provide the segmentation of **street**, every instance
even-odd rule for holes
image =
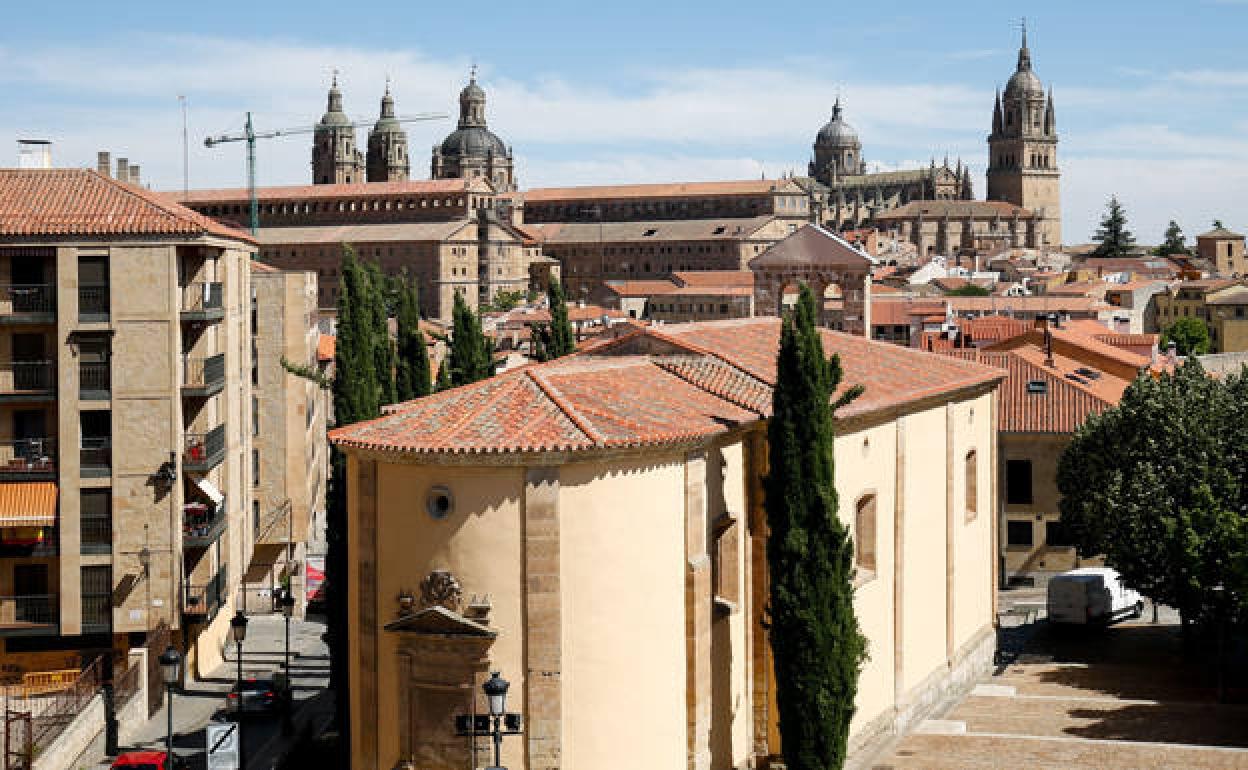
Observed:
[[[269,714],[245,714],[242,723],[243,753],[246,768],[269,770],[274,767],[285,749],[309,726],[319,731],[332,713],[332,697],[327,690],[329,665],[327,648],[322,638],[325,628],[324,621],[319,619],[291,620],[291,672],[295,703],[295,728],[290,736],[282,736],[280,711]],[[189,770],[203,770],[206,766],[205,725],[214,720],[227,721],[226,696],[236,679],[237,664],[234,645],[228,646],[225,664],[200,681],[188,680],[185,690],[174,695],[174,752],[187,760]],[[269,675],[280,670],[284,659],[284,618],[279,614],[250,616],[242,657],[244,675]],[[122,751],[144,749],[164,750],[167,726],[166,710],[164,705],[138,730],[136,738],[120,747]],[[105,756],[104,738],[101,734],[73,766],[79,770],[105,770],[112,760]]]

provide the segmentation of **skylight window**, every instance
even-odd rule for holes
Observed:
[[[1042,395],[1047,393],[1047,382],[1042,380],[1032,380],[1027,383],[1027,392],[1030,394],[1035,394]]]

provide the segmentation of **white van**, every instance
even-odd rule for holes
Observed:
[[[1090,567],[1064,572],[1049,579],[1047,593],[1047,617],[1051,623],[1081,624],[1104,623],[1127,616],[1139,618],[1145,605],[1139,593],[1125,586],[1116,570],[1105,567]]]

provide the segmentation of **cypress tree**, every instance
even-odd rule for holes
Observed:
[[[853,604],[854,548],[850,534],[839,518],[834,479],[834,411],[860,395],[861,387],[849,388],[834,404],[830,399],[844,376],[838,358],[825,359],[816,323],[816,303],[810,288],[803,284],[795,311],[783,321],[772,416],[768,425],[770,471],[765,481],[765,504],[770,530],[767,548],[770,578],[770,639],[774,655],[778,712],[784,759],[789,770],[829,770],[843,766],[861,666],[866,656],[866,641],[859,630]]]
[[[389,333],[389,315],[387,311],[387,281],[376,262],[369,262],[366,269],[368,299],[367,297],[366,314],[368,326],[367,334],[372,344],[372,358],[376,373],[379,390],[380,404],[385,405],[395,403],[397,399],[395,384],[395,369],[396,361],[395,348]]]
[[[453,329],[449,357],[449,374],[452,385],[456,387],[488,378],[494,374],[492,357],[493,346],[490,340],[482,332],[480,320],[459,294],[455,294],[453,316]]]
[[[557,358],[573,353],[576,347],[574,334],[569,321],[564,290],[559,281],[551,281],[548,290],[549,308],[551,316],[550,335],[550,359]]]
[[[398,401],[405,401],[428,395],[432,389],[430,365],[425,337],[419,328],[419,300],[418,287],[405,276],[399,288],[397,315],[397,348],[395,381],[396,397]]]
[[[442,359],[438,372],[437,378],[434,389],[435,392],[441,392],[454,387],[451,378],[449,360],[449,354]]]
[[[1135,243],[1134,235],[1127,229],[1127,219],[1124,210],[1116,196],[1112,196],[1107,207],[1107,212],[1093,238],[1098,245],[1092,256],[1096,257],[1115,258],[1128,256]]]
[[[336,425],[345,425],[379,416],[381,389],[377,379],[375,325],[371,306],[373,296],[367,271],[359,265],[351,246],[344,246],[338,312],[335,352],[335,373],[332,392]],[[347,674],[350,660],[348,647],[347,520],[347,484],[345,455],[331,447],[331,469],[326,502],[326,533],[327,547],[325,584],[328,640],[330,653],[330,688],[340,696],[335,698],[335,718],[339,735],[340,764],[349,763],[350,752],[348,683]]]

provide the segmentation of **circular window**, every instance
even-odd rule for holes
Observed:
[[[426,498],[426,510],[431,517],[438,520],[443,519],[453,511],[453,499],[449,488],[442,486],[434,486],[429,491]]]

